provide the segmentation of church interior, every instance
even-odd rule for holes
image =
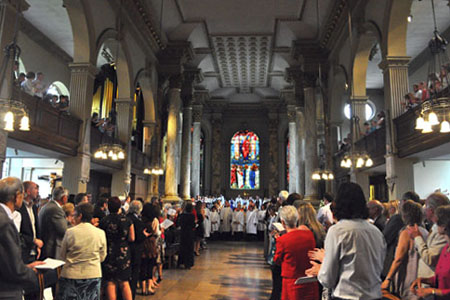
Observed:
[[[317,209],[322,205],[323,194],[336,194],[341,184],[353,182],[361,186],[366,199],[384,202],[400,199],[405,191],[414,191],[423,199],[435,191],[450,195],[450,124],[450,60],[446,46],[450,37],[450,0],[444,0],[55,0],[2,0],[0,4],[0,104],[0,178],[13,177],[38,184],[40,197],[47,198],[57,186],[64,186],[70,195],[86,193],[93,204],[106,195],[148,201],[157,196],[164,205],[197,199],[261,199],[261,203],[279,195],[282,190],[298,194]],[[244,299],[235,291],[230,294],[224,289],[206,298],[190,293],[190,299]],[[184,299],[181,292],[172,296],[160,293],[159,299]],[[251,283],[261,285],[270,272]],[[189,283],[189,279],[169,272],[180,281]],[[254,256],[257,250],[250,248],[243,251]],[[260,299],[257,293],[248,299]]]

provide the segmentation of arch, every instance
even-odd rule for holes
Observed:
[[[148,122],[156,122],[157,115],[155,111],[155,100],[152,87],[151,76],[150,72],[146,69],[142,68],[138,72],[133,86],[137,87],[138,83],[144,98],[144,107],[145,115],[144,120]]]
[[[386,8],[383,32],[382,52],[384,57],[403,57],[407,55],[406,41],[407,37],[407,29],[408,25],[407,18],[410,13],[413,0],[403,0],[401,1],[388,1]]]
[[[239,131],[234,134],[230,141],[231,146],[230,149],[230,188],[236,190],[256,190],[260,189],[260,141],[258,135],[252,131],[244,130],[243,131]]]
[[[94,35],[92,21],[92,15],[87,4],[89,0],[65,0],[64,5],[67,11],[72,28],[74,47],[74,54],[73,61],[86,63],[87,62],[94,63],[95,56],[94,55]]]
[[[49,85],[49,86],[47,93],[54,95],[60,96],[62,95],[69,96],[70,94],[70,93],[67,87],[63,83],[59,81],[56,81]]]
[[[118,98],[131,99],[133,96],[134,90],[131,75],[132,73],[128,50],[124,41],[124,37],[118,41],[118,31],[112,28],[106,28],[100,35],[97,40],[96,45],[95,59],[97,60],[104,45],[107,45],[111,48],[113,48],[111,53],[115,61],[115,65],[117,77],[117,81],[120,82],[120,86],[118,88]]]

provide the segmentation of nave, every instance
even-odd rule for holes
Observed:
[[[164,276],[163,283],[154,296],[139,296],[135,297],[140,300],[147,299],[194,300],[252,300],[269,299],[271,290],[271,275],[269,266],[264,262],[263,253],[263,245],[259,242],[224,242],[212,242],[208,244],[208,248],[202,251],[200,256],[195,257],[195,266],[189,270],[179,269],[164,270]]]

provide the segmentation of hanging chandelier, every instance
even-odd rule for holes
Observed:
[[[94,155],[95,158],[105,160],[110,159],[114,161],[121,160],[125,159],[125,152],[121,145],[119,144],[110,144],[104,143],[106,144],[101,144],[97,150],[96,151]]]
[[[445,49],[449,42],[439,33],[437,28],[436,17],[435,13],[434,0],[431,1],[434,24],[434,34],[428,45],[431,55],[431,59],[428,66],[427,89],[429,88],[429,97],[426,101],[422,103],[422,108],[416,120],[415,130],[421,130],[421,133],[431,133],[434,131],[433,127],[439,125],[439,133],[450,133],[450,124],[448,120],[449,116],[450,100],[450,73],[450,61]]]
[[[144,174],[150,175],[154,175],[159,176],[164,174],[164,170],[160,167],[156,167],[152,168],[145,168],[144,170]]]
[[[319,170],[314,171],[312,175],[312,179],[315,180],[323,180],[327,181],[330,180],[334,180],[334,175],[332,171],[328,170],[323,170],[319,169]]]
[[[367,153],[354,153],[346,155],[345,155],[343,159],[341,161],[340,166],[343,168],[350,168],[354,166],[359,169],[365,167],[372,167],[373,165],[373,161]]]
[[[19,124],[19,131],[30,131],[30,123],[29,118],[25,104],[23,102],[10,98],[12,99],[0,99],[0,110],[3,117],[4,126],[2,128],[6,131],[11,132],[15,131],[15,123],[20,123]],[[19,122],[16,120],[20,120]]]

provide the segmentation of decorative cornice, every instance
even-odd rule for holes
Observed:
[[[411,59],[411,57],[406,57],[408,56],[402,57],[387,56],[379,65],[379,68],[383,70],[384,71],[391,67],[403,67],[407,68],[409,63]]]
[[[298,61],[302,61],[303,70],[306,72],[318,72],[318,66],[320,65],[324,66],[328,64],[328,50],[320,45],[318,41],[314,40],[296,40],[292,42],[291,52],[291,56],[294,60]]]
[[[39,45],[43,46],[44,49],[48,51],[54,56],[59,58],[66,63],[71,63],[74,59],[66,52],[50,39],[26,19],[22,17],[20,20],[20,31],[27,35],[32,40]]]
[[[186,41],[178,41],[169,43],[166,48],[157,55],[159,61],[160,73],[165,74],[171,75],[176,74],[180,74],[183,72],[185,64],[193,59],[194,54],[191,43]]]
[[[336,0],[329,16],[328,16],[326,25],[324,26],[324,30],[322,36],[320,40],[320,44],[322,47],[326,47],[330,50],[330,42],[334,36],[334,35],[338,34],[339,30],[336,30],[341,24],[345,18],[345,9],[348,5],[347,4],[348,0]]]
[[[70,68],[72,74],[73,73],[87,73],[93,78],[94,78],[97,72],[97,69],[93,64],[89,63],[69,63],[68,67]]]

